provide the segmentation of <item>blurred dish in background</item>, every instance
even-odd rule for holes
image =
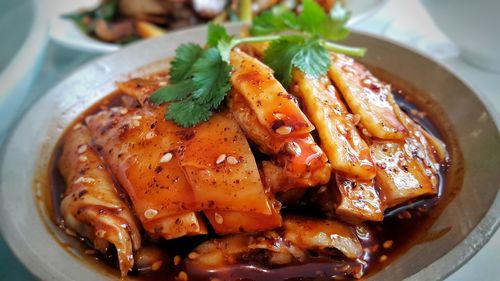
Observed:
[[[78,0],[70,1],[48,0],[54,2],[52,14],[51,25],[51,37],[59,43],[66,46],[86,51],[101,52],[109,52],[117,50],[121,45],[145,38],[160,36],[171,30],[174,30],[208,22],[247,21],[254,15],[279,5],[284,5],[300,9],[297,1],[261,0],[175,0],[104,0],[100,1],[90,0]],[[386,0],[345,0],[345,6],[352,12],[350,24],[361,20],[374,12]],[[318,1],[328,12],[336,0],[320,0]]]
[[[30,0],[4,0],[0,2],[0,38],[3,38],[0,48],[0,120],[0,144],[3,140],[4,134],[11,123],[17,116],[20,107],[27,94],[28,89],[32,81],[37,74],[40,67],[44,52],[47,39],[46,33],[47,29],[45,18],[42,13],[40,1]]]

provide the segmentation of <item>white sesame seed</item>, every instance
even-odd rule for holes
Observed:
[[[97,237],[102,238],[105,236],[106,232],[105,230],[97,230],[95,234]]]
[[[214,213],[216,223],[221,224],[223,223],[223,218],[220,214],[216,212],[215,215]]]
[[[155,137],[156,135],[154,131],[148,131],[150,132],[146,133],[145,137],[148,141],[149,140]]]
[[[80,155],[78,158],[79,161],[84,162],[88,160],[88,157],[84,155]]]
[[[181,260],[181,257],[178,255],[176,255],[173,260],[174,261],[174,265],[176,266],[180,264]]]
[[[391,248],[393,244],[393,240],[386,240],[383,244],[383,248],[387,249]]]
[[[124,115],[128,113],[128,109],[126,108],[122,108],[120,111],[121,114]]]
[[[84,176],[77,178],[74,182],[74,184],[85,183],[91,183],[95,182],[95,179],[94,179],[90,177],[82,177]]]
[[[276,133],[280,134],[281,135],[287,135],[291,133],[292,129],[292,127],[288,126],[282,126],[276,129]]]
[[[80,154],[84,153],[87,149],[87,145],[85,144],[81,145],[80,145],[77,150],[77,153]]]
[[[167,85],[167,82],[166,81],[162,81],[157,84],[162,87],[163,87]]]
[[[223,163],[226,159],[226,154],[222,154],[217,157],[219,158],[217,158],[215,163],[218,164],[219,164]]]
[[[160,162],[161,163],[168,163],[173,158],[173,154],[169,152],[167,153],[166,153],[161,157]]]
[[[144,212],[144,216],[148,219],[151,219],[155,217],[158,213],[158,211],[154,209],[148,209]]]
[[[132,127],[136,127],[140,126],[140,122],[137,120],[136,119],[132,120],[132,124],[131,122]]]
[[[301,154],[301,150],[300,146],[296,143],[292,141],[291,141],[286,144],[285,148],[288,153],[295,156],[300,156]]]
[[[142,116],[140,115],[135,115],[131,117],[133,120],[141,120],[142,118]]]
[[[188,256],[188,258],[193,259],[195,259],[199,257],[201,255],[196,252],[191,252]]]
[[[323,153],[323,152],[319,146],[318,145],[314,145],[313,147],[312,145],[312,149],[317,153]]]
[[[162,263],[162,260],[157,260],[159,261],[156,261],[152,264],[151,269],[154,271],[156,271],[160,269],[162,265],[163,261]]]
[[[227,163],[231,164],[232,165],[238,164],[239,161],[233,156],[228,156],[226,159]]]
[[[188,276],[186,272],[182,271],[180,271],[177,277],[177,280],[182,281],[186,281],[188,280]]]
[[[280,120],[285,118],[286,116],[285,114],[281,113],[273,113],[273,114],[277,119],[281,119]]]
[[[81,128],[83,126],[81,125],[83,124],[79,123],[77,124],[72,128],[75,130],[77,130]]]

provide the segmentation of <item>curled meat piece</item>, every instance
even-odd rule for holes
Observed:
[[[104,164],[91,146],[89,129],[81,124],[77,124],[66,134],[62,155],[58,164],[59,170],[65,179],[67,188],[60,206],[64,227],[69,229],[90,240],[97,250],[106,252],[110,243],[116,248],[120,269],[122,276],[126,276],[128,271],[133,267],[134,263],[133,251],[141,248],[141,235],[134,216],[129,207],[123,200]]]
[[[235,69],[232,77],[233,89],[229,96],[228,105],[234,117],[249,139],[256,143],[261,151],[271,156],[273,161],[263,163],[263,173],[268,186],[275,192],[280,192],[295,188],[304,188],[328,182],[331,172],[326,156],[309,133],[314,128],[295,102],[292,97],[274,77],[271,70],[255,58],[236,50],[231,53],[231,62]]]
[[[280,83],[274,78],[272,70],[267,66],[256,59],[237,49],[231,52],[230,61],[233,68],[233,72],[231,78],[232,85],[244,98],[260,123],[272,134],[278,137],[303,136],[312,131],[314,127],[307,118],[294,101],[294,97],[290,95]]]
[[[321,149],[316,143],[310,134],[300,137],[279,138],[268,132],[259,122],[240,94],[233,89],[230,95],[228,103],[230,110],[247,137],[256,143],[261,151],[271,156],[273,161],[263,161],[263,178],[274,193],[287,191],[294,188],[304,188],[326,183],[330,180],[331,169],[326,157]]]
[[[207,217],[217,233],[221,234],[272,229],[281,225],[281,216],[279,212],[279,206],[264,189],[256,163],[245,136],[229,112],[223,111],[215,115],[209,120],[192,129],[185,130],[182,151],[179,156],[179,160],[192,187],[195,201],[205,210]]]
[[[217,233],[221,234],[260,231],[279,227],[281,223],[280,206],[264,188],[259,173],[256,163],[245,136],[229,112],[224,111],[214,115],[211,119],[193,128],[185,129],[178,127],[169,121],[170,125],[178,128],[164,136],[176,140],[179,147],[178,156],[178,162],[184,171],[193,193],[194,207],[198,210],[204,210],[205,214]],[[152,92],[166,83],[166,75],[158,74],[149,77],[134,79],[118,84],[119,89],[136,98],[146,108],[153,106],[148,103],[149,96]]]
[[[150,235],[170,239],[186,235],[206,234],[207,230],[203,220],[195,211],[199,209],[195,206],[193,191],[178,160],[179,138],[172,137],[179,129],[174,123],[162,121],[165,111],[160,108],[154,110],[150,108],[129,109],[120,107],[100,111],[94,115],[87,117],[86,121],[89,127],[93,141],[116,178],[126,191],[130,198],[135,211],[142,223],[144,228]]]
[[[294,262],[302,262],[310,258],[309,254],[313,252],[318,255],[335,256],[340,252],[344,258],[354,260],[360,257],[363,251],[359,240],[351,230],[344,224],[331,220],[320,220],[297,217],[286,217],[281,229],[254,234],[245,234],[229,236],[210,240],[201,244],[189,255],[188,262],[209,269],[215,269],[239,263],[259,263],[265,266],[282,265],[290,264]]]
[[[138,102],[143,106],[147,104],[152,93],[159,88],[166,86],[168,83],[168,73],[164,72],[160,72],[147,77],[137,78],[130,79],[124,82],[117,82],[116,85],[119,90],[128,95],[137,99]]]
[[[360,257],[362,253],[362,248],[358,239],[355,235],[346,225],[333,220],[306,219],[298,217],[289,217],[284,220],[283,228],[284,230],[284,239],[288,241],[300,249],[307,250],[316,250],[327,254],[331,249],[335,249],[341,252],[346,257],[350,259],[355,259]]]
[[[390,90],[390,86],[383,83],[374,76],[362,65],[356,62],[351,58],[341,54],[332,53],[332,63],[328,72],[335,85],[339,90],[352,112],[360,116],[360,122],[366,129],[369,134],[378,138],[385,139],[403,139],[407,134],[406,129],[396,115],[394,107],[387,99],[393,95]]]

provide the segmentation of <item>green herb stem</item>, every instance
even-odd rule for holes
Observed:
[[[330,51],[332,51],[345,54],[351,56],[355,56],[360,57],[364,56],[366,52],[366,48],[356,47],[352,47],[334,43],[329,41],[321,40],[321,45],[326,49]]]
[[[282,38],[282,36],[280,35],[268,35],[264,36],[257,36],[251,37],[239,38],[234,40],[233,46],[235,46],[246,43],[251,43],[266,42],[278,40]]]
[[[239,2],[240,8],[240,17],[241,21],[247,23],[251,23],[253,15],[252,14],[252,1],[250,0],[240,0],[240,4]]]

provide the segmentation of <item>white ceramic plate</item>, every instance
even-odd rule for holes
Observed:
[[[32,0],[2,0],[0,3],[0,37],[1,38],[0,49],[0,144],[2,141],[6,130],[12,121],[16,116],[20,106],[28,93],[26,93],[33,79],[38,73],[45,50],[47,38],[47,28],[46,19],[42,11],[40,1]]]
[[[3,236],[18,258],[41,280],[72,280],[77,281],[118,279],[117,275],[112,275],[85,262],[78,251],[63,248],[60,243],[75,243],[75,240],[61,233],[48,218],[50,214],[38,211],[40,191],[47,186],[42,175],[46,173],[51,154],[65,127],[91,105],[113,90],[115,81],[156,71],[165,64],[153,62],[173,56],[175,49],[179,44],[192,41],[204,43],[207,27],[200,27],[179,32],[174,32],[164,37],[143,41],[96,60],[84,66],[60,83],[34,104],[13,130],[0,154],[0,225]],[[371,276],[365,280],[441,280],[459,267],[478,251],[495,231],[500,223],[500,195],[498,191],[500,183],[500,134],[494,118],[481,102],[473,90],[444,68],[423,55],[392,42],[365,34],[353,33],[346,43],[368,47],[368,54],[361,60],[372,66],[382,68],[426,93],[442,106],[449,123],[444,125],[454,130],[465,161],[465,172],[462,189],[448,205],[427,232],[435,238],[417,244],[381,271]],[[229,32],[237,33],[239,25],[228,25]]]
[[[51,19],[50,36],[58,43],[68,47],[84,51],[95,52],[103,52],[103,53],[115,51],[121,47],[121,45],[102,42],[86,35],[79,30],[74,23],[69,20],[61,18],[61,15],[76,11],[82,8],[91,7],[95,7],[101,0],[46,0],[49,4],[51,8]],[[358,22],[371,14],[385,2],[385,0],[347,0],[347,8],[352,11],[352,15],[349,24]]]

